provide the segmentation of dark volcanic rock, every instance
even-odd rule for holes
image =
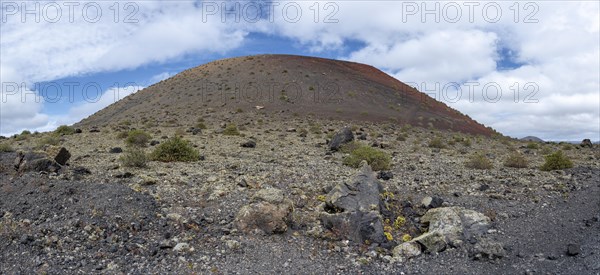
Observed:
[[[69,151],[66,148],[62,147],[52,147],[47,150],[47,152],[50,158],[54,159],[58,164],[62,165],[66,165],[67,161],[70,159],[71,155]]]
[[[245,142],[240,145],[241,147],[248,148],[255,148],[256,146],[256,142],[252,140],[249,140]]]
[[[385,181],[392,179],[393,177],[393,173],[390,171],[380,171],[379,173],[378,171],[377,177],[378,179],[387,180]]]
[[[123,151],[121,147],[114,147],[110,149],[109,152],[110,153],[122,153]]]
[[[583,147],[587,147],[592,148],[593,146],[593,144],[590,139],[585,139],[581,142],[580,146]]]
[[[371,168],[363,161],[361,170],[351,183],[346,183],[338,185],[331,190],[327,196],[325,208],[326,212],[321,215],[321,221],[324,227],[339,235],[343,238],[352,240],[357,243],[363,243],[366,241],[381,243],[385,242],[385,237],[383,233],[383,226],[380,212],[381,208],[381,199],[380,194],[383,190],[381,184],[377,181]]]
[[[349,128],[344,128],[339,132],[334,135],[329,143],[329,149],[333,151],[335,151],[339,150],[342,145],[352,141],[354,140],[354,136],[352,132]]]

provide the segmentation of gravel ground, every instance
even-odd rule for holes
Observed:
[[[350,181],[358,170],[342,165],[343,152],[329,153],[325,144],[326,135],[347,124],[341,122],[318,121],[320,134],[309,133],[305,138],[287,128],[307,129],[312,126],[301,120],[281,124],[266,118],[264,123],[239,119],[237,125],[245,125],[244,136],[226,137],[218,134],[218,123],[208,120],[209,129],[198,135],[185,134],[185,138],[197,146],[204,160],[192,163],[168,163],[150,162],[148,168],[127,168],[118,163],[119,154],[108,153],[110,148],[126,146],[115,136],[118,131],[107,127],[96,133],[88,132],[62,137],[61,144],[72,153],[69,163],[57,173],[17,173],[12,166],[17,153],[0,153],[0,274],[119,273],[182,274],[269,274],[278,273],[301,274],[489,274],[600,274],[600,155],[597,149],[582,148],[565,151],[574,161],[576,168],[550,172],[537,170],[543,161],[542,150],[558,150],[563,145],[547,144],[532,151],[517,141],[469,136],[473,145],[450,144],[444,149],[429,148],[426,143],[436,134],[450,141],[456,134],[413,128],[406,131],[386,125],[368,124],[360,125],[369,136],[365,142],[384,144],[383,150],[392,155],[392,179],[380,181],[387,192],[394,194],[394,203],[405,205],[413,212],[406,217],[416,224],[425,210],[419,204],[425,196],[439,196],[446,206],[460,206],[483,213],[493,221],[489,237],[503,244],[506,253],[504,257],[492,260],[475,260],[468,246],[448,249],[402,261],[395,260],[384,246],[360,244],[334,238],[314,230],[321,227],[318,217],[324,204],[318,199],[336,185]],[[253,234],[239,231],[234,222],[236,214],[260,190],[273,187],[282,190],[294,206],[286,232],[279,234]],[[463,166],[470,153],[484,151],[495,166],[489,170],[471,170]],[[503,167],[502,162],[509,149],[523,151],[531,168],[519,169]],[[22,141],[8,140],[16,150],[30,151],[46,133]],[[155,140],[163,141],[160,136],[172,136],[177,128],[148,128]],[[256,149],[239,147],[251,137],[257,141]],[[407,140],[397,139],[405,131]],[[394,232],[395,238],[407,232]]]

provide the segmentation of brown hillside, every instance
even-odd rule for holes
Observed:
[[[154,120],[160,123],[176,122],[180,124],[192,124],[198,117],[207,112],[232,111],[241,111],[247,114],[259,112],[275,114],[283,118],[291,116],[310,116],[321,118],[367,121],[394,121],[404,124],[457,131],[474,134],[492,135],[494,132],[457,111],[437,101],[371,66],[358,63],[310,57],[286,55],[259,55],[220,60],[208,63],[182,72],[169,79],[162,81],[113,104],[77,124],[81,126],[98,126],[125,121]],[[255,106],[265,106],[258,111]]]

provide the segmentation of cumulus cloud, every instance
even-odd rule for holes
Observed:
[[[187,55],[223,54],[230,50],[243,47],[245,37],[252,32],[291,39],[315,54],[336,53],[351,41],[363,46],[338,58],[375,65],[402,81],[414,83],[425,83],[426,88],[457,81],[466,92],[465,83],[479,83],[474,99],[447,103],[483,123],[511,136],[536,135],[546,139],[579,139],[585,137],[599,138],[600,44],[598,2],[475,2],[468,1],[438,2],[433,1],[411,2],[401,1],[275,2],[271,8],[261,1],[262,12],[273,11],[257,23],[243,14],[240,22],[222,17],[220,1],[214,14],[206,15],[206,6],[199,2],[185,1],[162,2],[158,1],[134,2],[138,9],[134,17],[139,23],[124,23],[128,10],[121,6],[121,14],[115,19],[109,6],[115,3],[100,2],[104,15],[97,23],[90,23],[80,16],[55,23],[14,20],[4,23],[1,32],[2,81],[33,83],[78,75],[137,68],[149,64],[171,62]],[[43,104],[29,101],[25,104],[17,100],[2,102],[1,133],[29,127],[41,127],[56,120],[42,113]],[[496,83],[502,88],[502,97],[496,102],[488,102],[482,97],[480,88],[487,83]],[[72,110],[81,116],[102,105],[95,105]],[[172,74],[166,72],[152,77],[149,83],[156,82]],[[538,103],[522,102],[535,90],[533,97]],[[439,90],[436,99],[444,100]],[[515,90],[520,96],[514,103]],[[2,88],[3,95],[11,92]],[[533,91],[528,83],[535,83]],[[243,5],[255,2],[239,2]]]

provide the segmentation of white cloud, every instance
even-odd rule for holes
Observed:
[[[210,17],[203,23],[201,6],[191,1],[138,1],[137,24],[122,23],[126,12],[119,15],[119,23],[114,22],[108,2],[100,2],[105,15],[99,23],[87,23],[78,15],[73,23],[63,20],[57,23],[35,23],[29,20],[25,23],[14,20],[3,24],[1,31],[2,81],[30,83],[84,74],[135,68],[152,63],[170,62],[188,54],[223,53],[242,46],[247,33],[256,32],[293,39],[314,53],[342,49],[348,41],[356,41],[365,46],[340,58],[353,60],[378,66],[402,81],[436,83],[474,81],[482,84],[494,82],[502,86],[504,98],[496,103],[460,101],[451,105],[474,118],[507,134],[515,136],[535,134],[545,138],[597,138],[599,133],[600,49],[598,2],[568,2],[564,1],[532,2],[532,6],[524,2],[483,2],[474,7],[471,21],[469,6],[474,2],[339,1],[327,6],[327,2],[298,2],[302,15],[298,22],[290,23],[293,12],[283,17],[283,8],[287,2],[280,2],[274,8],[274,22],[247,23],[244,19],[238,25],[229,19],[223,24],[219,14]],[[2,103],[1,133],[49,124],[52,118],[42,113],[43,103],[13,101]],[[538,85],[537,104],[514,103],[510,88],[516,81],[522,85],[531,82]],[[514,62],[526,64],[518,68],[500,70],[498,51],[503,47],[514,53]],[[436,23],[432,14],[423,16],[423,8],[433,9],[439,3],[440,21]],[[497,23],[489,23],[496,3],[500,5],[502,16]],[[455,23],[450,22],[454,7],[460,8],[461,16]],[[94,105],[72,111],[82,115],[101,105]],[[153,76],[152,82],[168,77],[170,72]],[[538,23],[524,23],[529,14]],[[414,14],[409,12],[412,7],[420,10]],[[483,7],[493,7],[486,14]],[[323,23],[327,19],[338,22]]]

